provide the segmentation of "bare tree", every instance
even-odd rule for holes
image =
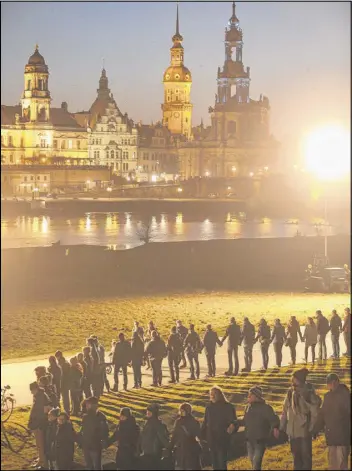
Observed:
[[[153,239],[154,238],[152,226],[152,220],[151,218],[146,221],[140,223],[140,224],[137,228],[136,233],[140,241],[141,241],[145,244],[146,244],[150,243]]]

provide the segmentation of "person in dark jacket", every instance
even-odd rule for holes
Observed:
[[[28,425],[28,429],[33,432],[35,439],[39,458],[38,462],[38,466],[44,469],[47,469],[48,463],[45,452],[45,437],[47,425],[47,414],[51,408],[49,399],[42,388],[40,388],[37,382],[30,383],[30,390],[33,396],[33,405],[30,412]]]
[[[134,321],[134,327],[133,325],[132,336],[135,332],[140,337],[143,342],[144,342],[144,330],[142,326],[141,327],[138,321]]]
[[[227,401],[222,391],[219,387],[214,387],[209,391],[210,403],[205,410],[205,414],[201,429],[202,438],[208,443],[212,457],[212,465],[214,470],[227,470],[228,453],[230,445],[230,438],[231,434],[237,431],[237,419],[235,407]]]
[[[91,394],[88,377],[88,366],[84,358],[84,354],[81,352],[77,354],[77,359],[82,371],[81,391],[80,402],[80,404],[83,400],[83,393],[85,397],[89,397],[92,395]]]
[[[152,340],[148,344],[145,351],[145,355],[149,358],[150,364],[152,368],[153,380],[152,386],[161,386],[162,382],[162,361],[167,355],[167,349],[164,341],[160,337],[157,331],[155,329],[152,333]]]
[[[284,343],[286,340],[286,335],[284,327],[281,323],[280,319],[276,319],[272,332],[271,338],[271,342],[273,343],[274,350],[276,358],[276,364],[278,368],[280,368],[282,363],[282,350]]]
[[[176,323],[177,334],[178,334],[182,342],[182,347],[184,343],[184,341],[188,333],[188,328],[183,325],[181,320],[177,320]],[[184,348],[181,349],[180,362],[182,359],[182,365],[180,365],[180,367],[181,369],[186,367],[187,366]]]
[[[76,356],[70,358],[70,366],[71,364],[70,373],[70,391],[72,408],[71,415],[76,416],[80,416],[80,409],[82,393],[82,383],[83,373],[81,365],[80,365]]]
[[[202,350],[202,344],[200,338],[198,334],[194,329],[195,328],[194,324],[190,324],[189,328],[189,332],[186,337],[184,341],[184,346],[185,352],[189,362],[190,370],[190,378],[188,379],[194,380],[195,378],[199,379],[200,372],[199,359],[199,354]]]
[[[336,309],[332,310],[332,316],[330,322],[330,328],[333,353],[332,357],[336,359],[340,358],[340,349],[339,340],[340,334],[342,331],[342,321],[336,310],[334,310]]]
[[[105,393],[104,392],[104,386],[108,394],[110,391],[110,384],[107,376],[105,364],[105,348],[101,342],[100,342],[96,336],[95,335],[96,343],[100,360],[101,368],[101,394]]]
[[[279,435],[280,419],[275,413],[272,407],[267,404],[263,398],[262,389],[257,386],[250,388],[248,395],[248,405],[245,410],[244,416],[242,420],[238,420],[238,425],[243,425],[245,428],[245,434],[247,445],[248,456],[251,462],[252,468],[254,470],[261,470],[262,462],[268,441],[272,433],[278,439]]]
[[[181,359],[183,348],[183,344],[182,340],[180,336],[177,332],[176,326],[171,327],[171,332],[167,342],[168,358],[169,369],[171,378],[170,383],[174,383],[179,382],[179,366]]]
[[[51,375],[47,375],[40,378],[38,383],[40,388],[42,388],[49,398],[50,404],[53,408],[55,408],[59,406],[59,402],[56,394],[56,390],[52,384],[51,383],[52,377]]]
[[[132,470],[136,469],[136,458],[140,433],[139,427],[136,422],[135,418],[133,417],[129,408],[125,407],[120,410],[120,419],[113,435],[108,441],[108,446],[114,443],[117,443],[116,459],[116,469],[121,470]],[[137,332],[134,333],[138,336]]]
[[[267,371],[269,360],[269,352],[268,354],[269,348],[271,335],[270,328],[267,323],[267,322],[264,318],[260,321],[259,325],[256,338],[255,337],[255,342],[259,340],[262,357],[263,365],[262,369]]]
[[[153,331],[157,331],[157,329],[153,321],[149,321],[148,326],[146,338],[143,340],[147,343],[151,341],[152,339],[152,335]],[[151,369],[150,360],[148,356],[146,356],[147,370]]]
[[[94,396],[84,400],[84,408],[87,412],[83,414],[80,434],[82,447],[87,469],[92,470],[102,470],[102,449],[107,445],[109,433],[107,420],[104,414],[98,410],[98,398],[94,397]]]
[[[327,360],[327,353],[326,340],[327,332],[328,334],[330,328],[328,319],[322,314],[321,310],[317,310],[316,312],[317,326],[318,339],[319,353],[319,359],[320,361]]]
[[[138,388],[142,387],[142,374],[141,369],[143,364],[144,356],[144,344],[143,340],[140,336],[137,331],[135,331],[132,338],[131,345],[131,356],[132,366],[134,377],[134,388]]]
[[[70,365],[63,356],[59,356],[58,363],[61,369],[61,392],[63,404],[64,411],[68,414],[70,414],[71,405],[70,404],[70,389],[71,371],[71,367]]]
[[[92,381],[92,390],[93,396],[99,398],[102,392],[101,390],[102,382],[102,367],[100,357],[96,343],[97,343],[94,337],[89,337],[87,340],[87,344],[90,348],[90,352],[93,360]]]
[[[57,362],[55,356],[50,356],[49,359],[49,363],[48,372],[52,375],[53,379],[52,381],[54,386],[56,390],[56,394],[58,399],[58,401],[60,401],[61,395],[61,371],[60,367]]]
[[[232,317],[230,321],[230,325],[227,327],[226,332],[221,341],[222,345],[227,338],[228,340],[227,349],[229,366],[228,371],[224,373],[229,376],[234,375],[234,376],[238,375],[239,369],[238,347],[241,343],[241,330],[234,317]],[[233,366],[233,358],[234,360],[234,366]]]
[[[243,343],[245,368],[242,369],[242,371],[247,372],[251,372],[252,362],[252,358],[253,348],[255,341],[255,330],[254,325],[250,323],[248,317],[244,318],[243,326],[241,332],[241,343]]]
[[[45,451],[47,459],[49,466],[49,470],[53,470],[57,469],[56,458],[56,441],[57,431],[58,425],[57,420],[60,413],[60,408],[54,408],[49,411],[48,416],[48,425],[46,429],[45,442]]]
[[[36,377],[36,381],[39,382],[40,378],[47,375],[48,373],[47,368],[44,366],[37,366],[34,370]]]
[[[131,346],[130,342],[126,340],[124,334],[120,332],[119,337],[119,341],[116,343],[112,361],[114,365],[114,386],[112,390],[117,393],[118,389],[118,377],[120,370],[122,370],[123,376],[123,386],[124,390],[127,390],[128,382],[127,368],[129,363],[131,362]]]
[[[200,423],[196,420],[192,414],[192,406],[187,403],[183,403],[179,409],[179,415],[175,422],[170,444],[170,450],[174,452],[176,469],[183,470],[200,470],[201,468],[200,458],[201,450],[199,443],[201,432]]]
[[[157,470],[161,469],[161,461],[163,448],[169,450],[169,434],[166,426],[159,418],[159,404],[153,403],[147,407],[147,420],[141,432],[141,449],[142,451],[141,462],[143,470]]]
[[[58,417],[57,422],[58,423],[56,439],[56,450],[55,452],[57,469],[67,471],[73,469],[74,453],[74,446],[76,439],[76,435],[73,428],[72,424],[67,413],[65,412],[61,412]]]
[[[348,470],[348,459],[350,454],[351,436],[351,392],[345,384],[340,383],[339,377],[336,374],[332,373],[327,376],[327,384],[329,391],[325,394],[322,406],[319,413],[314,432],[316,434],[325,428],[325,434],[328,450],[329,470]]]
[[[207,324],[206,331],[203,339],[203,343],[206,357],[207,361],[208,370],[208,374],[207,376],[211,377],[215,377],[216,373],[216,363],[215,361],[216,345],[223,346],[216,332],[212,330],[211,324]]]
[[[90,397],[93,395],[92,391],[93,371],[94,365],[94,361],[91,355],[91,350],[89,346],[85,346],[82,350],[83,356],[83,361],[85,365],[83,380],[82,386],[85,397],[86,398]]]
[[[344,315],[343,326],[342,328],[344,340],[346,347],[346,351],[343,355],[350,357],[351,355],[351,316],[350,307],[349,309],[348,307],[344,309]]]
[[[296,348],[298,341],[298,336],[300,339],[302,343],[303,341],[303,337],[301,332],[300,325],[295,316],[291,316],[290,320],[287,326],[286,333],[286,344],[289,348],[290,350],[291,360],[291,364],[294,365],[296,364]]]

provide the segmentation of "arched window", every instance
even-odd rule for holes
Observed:
[[[112,160],[113,158],[114,160],[115,155],[114,150],[111,150],[110,155]]]

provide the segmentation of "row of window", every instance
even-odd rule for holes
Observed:
[[[122,139],[121,141],[121,145],[129,145],[127,146],[133,145],[131,146],[136,145],[136,141],[132,139]],[[102,145],[102,139],[92,139],[91,141],[91,145]]]
[[[34,179],[34,176],[27,177],[26,175],[24,178],[24,182],[27,182],[29,178],[30,181],[34,181],[34,180],[38,181],[43,180],[43,181],[47,181],[47,177],[45,174],[41,180],[41,178],[38,174]]]
[[[110,159],[119,158],[118,152],[114,153],[116,152],[113,150],[109,151],[106,151],[105,156],[106,159]],[[127,160],[129,159],[129,155],[128,151],[123,151],[122,154],[122,159]],[[100,152],[99,150],[95,150],[94,153],[94,159],[99,159],[100,157]],[[133,152],[133,157],[134,159],[135,155]]]
[[[168,160],[168,159],[172,160],[174,157],[173,155],[163,154],[165,153],[156,154],[152,153],[149,159],[149,153],[145,152],[143,152],[143,160],[150,160],[154,161],[159,160]]]
[[[47,89],[47,80],[39,79],[38,80],[37,85],[37,89],[39,90],[46,91]],[[32,82],[33,81],[29,80],[27,82],[27,90],[31,90],[36,88],[34,82],[34,87],[32,87]]]
[[[65,148],[72,149],[73,147],[73,142],[72,140],[68,140],[66,144],[66,140],[61,140],[60,147],[62,149],[67,149]],[[81,141],[79,140],[76,141],[76,149],[80,150],[81,148]],[[53,142],[53,148],[56,149],[58,148],[58,140],[54,139]],[[44,139],[43,141],[45,141]]]

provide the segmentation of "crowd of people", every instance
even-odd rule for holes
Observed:
[[[299,339],[305,343],[305,362],[310,348],[315,362],[315,345],[319,344],[319,360],[327,359],[326,336],[330,330],[334,359],[340,357],[339,336],[343,332],[346,348],[346,355],[350,356],[351,322],[350,308],[346,308],[343,321],[334,309],[330,321],[320,311],[316,311],[316,321],[310,317],[302,333],[297,320],[293,315],[285,329],[278,318],[272,328],[262,319],[257,330],[246,317],[241,328],[233,317],[222,338],[208,325],[202,340],[192,324],[187,328],[178,320],[165,343],[152,321],[146,331],[135,321],[131,340],[127,340],[124,333],[120,333],[117,341],[113,341],[110,356],[114,371],[114,384],[111,389],[106,373],[105,350],[97,336],[89,337],[82,351],[67,361],[60,350],[50,357],[48,367],[38,366],[35,370],[37,380],[30,385],[33,401],[28,427],[34,433],[38,452],[37,469],[72,469],[75,444],[82,448],[87,469],[101,469],[102,450],[117,442],[116,469],[202,469],[208,456],[213,469],[227,469],[227,458],[233,445],[232,440],[240,426],[244,426],[249,456],[253,469],[260,469],[266,446],[270,436],[277,440],[284,434],[288,436],[294,461],[294,469],[312,469],[312,438],[324,427],[329,451],[330,469],[347,469],[350,439],[350,392],[333,372],[327,380],[330,392],[326,394],[323,404],[311,384],[306,382],[308,370],[304,368],[295,372],[283,406],[281,420],[265,401],[260,387],[253,386],[248,393],[248,405],[242,420],[237,419],[235,407],[227,401],[219,387],[210,389],[210,403],[207,407],[202,425],[193,415],[191,404],[182,403],[171,437],[166,426],[159,417],[159,404],[152,404],[147,408],[145,425],[140,430],[130,408],[122,408],[116,430],[110,438],[106,417],[99,409],[99,399],[105,390],[119,392],[119,373],[122,372],[124,391],[128,388],[128,365],[133,368],[134,388],[142,388],[142,366],[152,370],[153,386],[162,386],[162,362],[167,356],[171,383],[180,382],[180,369],[189,365],[191,379],[198,379],[200,374],[199,355],[204,349],[210,378],[216,376],[216,345],[222,346],[227,339],[228,365],[227,375],[237,375],[239,371],[238,346],[243,345],[245,366],[242,371],[251,371],[253,346],[259,340],[264,370],[269,366],[269,345],[273,343],[277,367],[281,366],[283,345],[289,346],[292,364],[296,364],[296,347]],[[81,432],[75,433],[69,416],[82,416]]]

